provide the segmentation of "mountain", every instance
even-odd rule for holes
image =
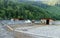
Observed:
[[[30,1],[28,2],[23,2],[27,4],[27,3],[33,5],[33,6],[37,6],[42,8],[49,12],[52,16],[52,18],[54,18],[58,20],[60,20],[60,4],[56,4],[52,6],[53,5],[48,5],[43,3],[39,1],[36,1],[32,2],[34,1]]]
[[[35,6],[30,3],[29,4],[26,2],[19,2],[21,3],[11,1],[7,0],[9,1],[4,1],[0,2],[0,19],[5,19],[18,18],[31,19],[36,19],[37,20],[43,18],[51,18],[50,14],[51,15],[49,12],[42,8],[37,6]],[[2,2],[3,2],[3,3],[2,4]]]
[[[11,19],[11,18],[24,18],[24,19],[41,19],[41,18],[53,18],[54,19],[60,20],[60,7],[56,5],[48,5],[48,4],[45,4],[42,2],[41,1],[27,1],[27,0],[24,1],[24,0],[16,0],[16,1],[15,0],[5,0],[5,1],[3,0],[0,1],[0,19]],[[1,2],[2,1],[2,2]]]
[[[16,0],[19,1],[23,2],[26,1],[32,1],[37,2],[41,2],[45,4],[51,5],[60,4],[60,0]]]
[[[43,4],[52,5],[52,6],[56,4],[60,4],[60,0],[8,0],[10,1],[14,1],[17,2],[15,1],[20,2],[30,2],[28,1],[33,2],[42,2]]]
[[[40,2],[35,2],[37,3],[33,3],[33,5],[40,7],[48,11],[52,14],[52,18],[57,18],[55,19],[60,20],[60,4],[56,4],[52,6],[50,5],[45,4]]]

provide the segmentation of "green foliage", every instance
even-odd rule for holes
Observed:
[[[60,20],[60,7],[56,6],[52,6],[45,9],[50,12],[52,16],[52,18],[59,20]]]
[[[43,18],[51,18],[51,16],[52,18],[51,13],[40,7],[29,4],[25,3],[27,4],[23,3],[19,3],[7,0],[8,1],[1,0],[0,3],[0,19],[5,19],[18,18],[31,19],[38,19],[36,20]]]

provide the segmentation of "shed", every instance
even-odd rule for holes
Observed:
[[[43,24],[48,24],[46,25],[52,24],[54,20],[50,18],[44,18],[42,19],[41,20],[42,25]]]

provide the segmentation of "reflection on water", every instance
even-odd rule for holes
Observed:
[[[53,24],[55,25],[60,24],[60,20],[58,21],[54,21]]]
[[[0,23],[5,24],[25,24],[27,20],[21,20],[17,21],[5,20],[0,20]],[[52,23],[52,24],[56,25],[54,24],[60,24],[60,20],[57,20]],[[41,21],[39,21],[35,20],[35,23],[41,23]],[[28,22],[27,21],[27,23],[28,23]]]
[[[16,21],[6,20],[2,20],[1,22],[0,20],[1,23],[6,24],[22,24],[26,22],[24,22],[25,20]]]

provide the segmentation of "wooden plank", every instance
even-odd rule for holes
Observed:
[[[7,25],[7,27],[9,31],[13,31],[13,27],[12,29],[11,27]]]

